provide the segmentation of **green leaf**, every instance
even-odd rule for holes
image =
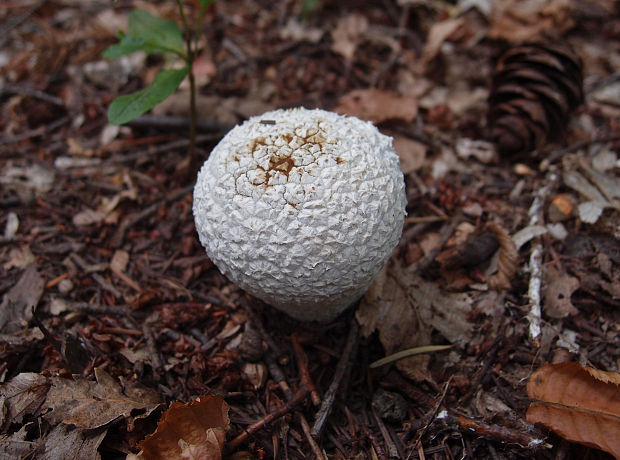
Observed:
[[[143,39],[146,46],[156,49],[173,52],[185,57],[185,43],[180,29],[176,22],[172,20],[168,20],[155,16],[144,10],[140,9],[134,9],[130,14],[128,20],[129,29],[128,35],[137,39]]]
[[[148,47],[143,39],[139,39],[132,37],[126,36],[121,39],[119,44],[112,45],[105,50],[102,54],[103,57],[107,59],[113,59],[139,51],[144,51],[148,53],[146,48]],[[152,54],[158,51],[154,51],[148,54]]]
[[[126,123],[141,115],[163,101],[171,94],[175,91],[189,72],[189,66],[186,66],[181,69],[169,69],[161,71],[155,78],[151,85],[139,91],[116,98],[110,105],[108,109],[108,119],[111,124],[118,125]]]
[[[127,35],[121,31],[119,35],[120,42],[107,48],[102,54],[103,58],[113,59],[139,51],[143,51],[149,54],[155,54],[167,52],[172,52],[186,59],[185,46],[181,31],[176,23],[172,20],[166,20],[152,15],[145,10],[135,9],[130,13],[128,21],[129,27],[129,31]]]

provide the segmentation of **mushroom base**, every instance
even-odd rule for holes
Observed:
[[[323,323],[327,323],[333,321],[342,313],[354,304],[362,297],[363,293],[354,298],[335,304],[326,302],[313,305],[297,305],[293,303],[289,303],[281,305],[277,305],[267,302],[270,305],[297,320],[306,322],[313,321]]]

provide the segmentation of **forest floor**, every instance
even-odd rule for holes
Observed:
[[[198,155],[202,162],[232,125],[276,107],[318,107],[369,119],[393,139],[407,183],[408,215],[400,242],[374,290],[330,325],[299,323],[244,293],[219,273],[198,242],[192,214],[192,189],[197,168],[188,175],[177,167],[187,157],[187,84],[147,116],[121,127],[108,124],[106,110],[114,97],[143,88],[168,61],[138,53],[116,61],[102,60],[101,54],[127,26],[127,14],[136,6],[167,18],[179,18],[175,2],[85,0],[1,1],[0,16],[0,410],[0,458],[124,458],[140,451],[139,443],[156,429],[160,436],[145,449],[146,458],[179,458],[181,449],[193,458],[219,458],[222,442],[225,458],[304,459],[472,458],[604,459],[612,456],[531,423],[527,385],[532,373],[546,364],[568,362],[617,374],[620,366],[620,183],[620,9],[613,0],[321,1],[302,16],[303,1],[219,1],[209,8],[200,36],[201,52],[194,66],[198,85]],[[564,137],[531,153],[517,156],[499,155],[490,140],[487,116],[494,65],[506,48],[544,36],[573,48],[583,62],[585,102],[572,113]],[[373,362],[399,350],[426,345],[452,345],[446,349],[371,368]],[[208,450],[202,439],[172,433],[159,421],[163,413],[168,424],[211,435]],[[208,419],[165,411],[172,402],[190,403]],[[490,283],[499,267],[509,275],[503,284]],[[618,413],[608,432],[619,438]],[[575,404],[562,417],[580,417]],[[583,393],[599,393],[594,382]],[[504,266],[509,254],[517,264]]]

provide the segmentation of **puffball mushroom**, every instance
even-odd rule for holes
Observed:
[[[331,321],[363,295],[398,243],[403,227],[406,202],[404,178],[390,137],[382,134],[369,122],[318,109],[295,108],[274,110],[251,118],[231,130],[216,146],[200,170],[194,190],[193,212],[199,238],[209,257],[224,275],[245,291],[299,320]]]

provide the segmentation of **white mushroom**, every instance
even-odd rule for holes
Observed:
[[[382,134],[371,123],[326,111],[297,108],[288,110],[274,110],[248,120],[230,131],[214,149],[200,171],[194,191],[193,213],[200,240],[212,262],[235,284],[254,296],[300,320],[330,321],[363,295],[399,241],[404,221],[406,201],[404,180],[391,138]]]

